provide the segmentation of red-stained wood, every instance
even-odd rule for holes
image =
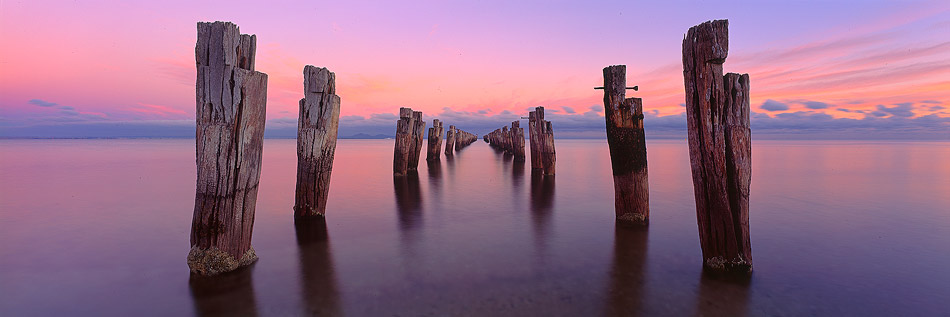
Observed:
[[[241,34],[237,25],[229,22],[199,22],[197,26],[196,60],[197,68],[196,95],[196,149],[197,181],[194,213],[191,231],[191,248],[187,260],[191,272],[200,275],[211,275],[231,271],[254,262],[257,258],[251,243],[261,163],[266,101],[267,74],[254,71],[256,40],[254,35]]]
[[[726,96],[725,108],[722,110],[726,113],[725,136],[727,153],[727,174],[729,178],[727,183],[730,197],[730,205],[736,221],[735,228],[741,252],[745,257],[750,266],[752,262],[751,254],[751,243],[749,237],[749,200],[751,181],[751,142],[750,115],[751,108],[750,99],[750,79],[748,74],[727,73],[724,77],[724,85]]]
[[[604,68],[604,97],[606,130],[611,160],[615,193],[615,208],[616,218],[619,223],[637,225],[647,225],[649,221],[649,194],[646,147],[643,123],[642,100],[638,98],[625,98],[626,84],[626,68],[623,64]]]
[[[337,140],[340,110],[340,97],[335,94],[335,74],[326,69],[307,65],[304,69],[304,98],[299,101],[298,133],[297,138],[297,176],[295,202],[294,209],[295,217],[323,217],[325,213],[333,162]]]
[[[697,219],[705,267],[711,270],[748,273],[752,271],[752,258],[748,224],[748,199],[751,176],[751,133],[749,129],[749,75],[729,74],[724,76],[722,66],[728,54],[728,22],[724,20],[706,22],[690,28],[683,41],[683,60],[687,115],[689,149],[697,213]]]

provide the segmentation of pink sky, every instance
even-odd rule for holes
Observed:
[[[591,88],[602,84],[601,68],[615,64],[627,64],[629,85],[640,85],[645,110],[661,117],[682,114],[681,38],[689,27],[710,19],[730,19],[730,52],[724,70],[751,74],[753,111],[773,118],[782,113],[827,114],[833,118],[950,117],[950,2],[783,1],[770,4],[719,2],[520,2],[481,2],[469,4],[439,1],[405,4],[350,1],[261,3],[168,1],[138,2],[33,0],[0,2],[0,126],[18,126],[64,122],[157,120],[176,121],[194,120],[194,50],[196,22],[222,20],[238,23],[242,32],[258,35],[257,69],[269,75],[267,113],[268,120],[295,120],[302,91],[302,67],[308,64],[329,68],[337,74],[343,116],[370,117],[374,114],[394,114],[404,105],[437,117],[446,108],[490,117],[506,110],[520,116],[528,107],[541,106],[579,117],[601,103],[602,93]]]

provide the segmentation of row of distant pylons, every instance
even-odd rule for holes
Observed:
[[[237,26],[229,22],[201,23],[197,26],[196,63],[197,70],[196,93],[196,144],[197,182],[190,251],[187,260],[193,274],[212,275],[233,270],[258,260],[251,242],[260,172],[265,119],[267,75],[255,70],[256,35],[240,34]],[[751,131],[749,127],[749,76],[745,74],[723,74],[722,66],[728,54],[728,21],[717,19],[690,28],[683,40],[683,59],[689,150],[700,239],[705,267],[711,270],[750,273],[752,268],[751,247],[749,236],[749,193],[751,177]],[[324,218],[338,130],[341,99],[335,92],[335,74],[327,69],[306,65],[304,69],[304,92],[299,104],[297,147],[298,158],[294,215],[298,221]],[[649,191],[641,98],[626,98],[626,68],[622,64],[604,68],[604,99],[606,130],[615,190],[615,210],[618,223],[646,225],[649,219]],[[418,169],[425,126],[421,112],[402,107],[397,124],[393,164],[393,175],[399,178]],[[549,177],[555,174],[555,155],[552,123],[544,119],[543,106],[529,113],[529,136],[532,168]],[[429,132],[427,160],[439,160],[443,131],[445,135],[445,154],[449,155],[477,140],[477,136],[450,126],[446,132],[439,120],[434,120]],[[487,142],[524,160],[524,132],[516,120],[508,127],[493,131],[484,137]]]
[[[536,107],[534,111],[529,111],[528,122],[529,140],[532,170],[539,172],[543,175],[555,175],[556,156],[552,123],[544,119],[544,107]],[[515,161],[524,161],[526,157],[525,152],[524,129],[520,127],[520,122],[516,120],[511,123],[510,128],[506,126],[495,130],[484,136],[484,141],[495,147],[500,149],[514,156]]]
[[[395,140],[393,166],[393,176],[403,176],[417,171],[420,159],[423,140],[426,124],[422,117],[423,113],[419,111],[414,111],[410,108],[402,107],[399,112],[399,118],[397,122]],[[477,140],[477,135],[456,128],[454,125],[450,125],[448,130],[444,131],[445,135],[445,155],[454,155],[454,151],[464,148]],[[440,160],[442,151],[443,122],[434,118],[432,127],[428,129],[428,138],[426,156],[427,161]]]

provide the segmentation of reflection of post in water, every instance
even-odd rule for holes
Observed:
[[[428,160],[427,163],[428,181],[432,194],[437,197],[440,193],[441,189],[440,185],[441,173],[442,173],[441,166],[441,160]]]
[[[531,208],[534,213],[549,213],[552,208],[555,184],[555,177],[551,175],[546,175],[532,170],[531,177]]]
[[[446,155],[446,159],[445,159],[447,170],[448,171],[450,176],[455,174],[454,173],[455,165],[455,160],[454,155]]]
[[[612,265],[609,274],[609,280],[608,295],[609,303],[606,311],[608,316],[625,316],[643,314],[643,299],[645,285],[648,232],[645,227],[626,226],[618,222],[615,226],[615,235]]]
[[[189,280],[189,286],[197,316],[257,316],[256,302],[252,280],[252,274],[253,264],[233,271],[213,276],[203,276],[192,274]]]
[[[515,193],[520,193],[519,189],[522,183],[525,169],[525,160],[514,160],[512,163],[512,181],[514,189],[515,189]]]
[[[696,314],[710,315],[715,316],[746,316],[748,313],[747,309],[748,297],[748,288],[752,278],[747,274],[741,272],[733,274],[728,272],[724,273],[705,269],[700,278],[696,301]]]
[[[441,160],[433,160],[427,163],[427,170],[430,183],[431,182],[438,182],[441,177]]]
[[[394,178],[394,186],[400,233],[399,237],[402,254],[400,258],[403,262],[402,267],[409,269],[406,272],[409,280],[415,280],[421,277],[415,275],[423,271],[415,269],[421,266],[418,262],[418,253],[416,248],[423,220],[421,195],[420,190],[419,177],[417,173],[410,173],[404,177]],[[446,160],[450,161],[454,159],[452,155],[447,155]]]
[[[399,219],[400,226],[403,230],[416,228],[420,225],[422,220],[421,215],[421,208],[422,202],[419,177],[417,173],[409,173],[405,176],[401,177],[394,177],[394,188]]]
[[[334,316],[341,314],[338,290],[329,242],[329,238],[325,217],[313,217],[311,218],[295,218],[296,237],[299,249],[299,265],[301,273],[303,301],[306,307],[305,315]]]
[[[553,204],[553,199],[555,187],[555,179],[554,175],[545,175],[539,170],[533,170],[531,174],[530,195],[530,203],[536,247],[540,253],[543,253],[545,246],[545,242],[548,228],[550,224],[550,220]],[[524,163],[522,161],[522,169]]]

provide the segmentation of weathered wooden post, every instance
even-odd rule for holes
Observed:
[[[443,129],[442,123],[437,119],[433,119],[433,125],[428,131],[427,154],[427,161],[436,160],[440,160],[441,152]]]
[[[426,124],[422,117],[422,111],[413,111],[413,120],[414,124],[412,134],[412,146],[409,154],[408,171],[417,171],[419,162],[421,157],[422,146]]]
[[[446,133],[445,144],[445,153],[448,157],[448,155],[453,155],[454,150],[456,142],[456,129],[454,125],[450,125],[450,126]]]
[[[409,170],[412,152],[415,147],[415,137],[413,133],[416,126],[416,116],[411,108],[400,107],[400,117],[397,122],[395,142],[393,170],[395,176],[405,176]]]
[[[511,123],[511,129],[509,130],[511,134],[511,142],[510,142],[514,156],[516,161],[525,161],[524,134],[524,130],[520,126],[520,122],[516,120]]]
[[[543,111],[541,111],[539,117],[544,124],[540,126],[541,128],[541,134],[543,143],[541,143],[543,170],[544,174],[549,175],[555,175],[556,157],[553,132],[553,126],[551,122],[543,120]]]
[[[496,129],[497,133],[495,137],[496,138],[497,146],[501,149],[506,153],[511,154],[510,149],[508,143],[509,138],[510,140],[509,134],[509,130],[508,132],[507,126],[504,126],[500,129]]]
[[[241,34],[237,25],[229,22],[198,22],[197,27],[196,61],[197,67],[196,96],[196,147],[197,179],[195,205],[190,239],[191,247],[187,260],[191,272],[202,275],[211,275],[234,270],[257,260],[251,241],[260,171],[265,118],[267,74],[254,71],[256,36]]]
[[[531,142],[532,169],[539,170],[544,174],[549,175],[555,175],[555,169],[556,155],[554,146],[553,127],[550,121],[544,120],[544,107],[536,107],[536,110],[529,113],[529,138]]]
[[[748,201],[751,176],[751,132],[749,126],[749,78],[747,74],[723,74],[722,65],[727,57],[728,49],[728,20],[707,21],[689,29],[683,41],[683,60],[689,147],[699,232],[705,267],[717,271],[748,273],[752,271],[752,257],[749,236],[749,212]]]
[[[539,140],[537,129],[538,122],[537,119],[537,111],[531,111],[528,116],[529,120],[529,125],[528,129],[529,137],[529,146],[531,161],[531,165],[532,171],[539,171],[543,169],[543,164],[541,158]]]
[[[510,134],[507,126],[503,126],[501,130],[500,139],[500,145],[503,150],[505,150],[506,153],[511,154],[510,138]]]
[[[299,101],[298,133],[297,138],[297,179],[294,211],[297,218],[318,216],[323,217],[325,213],[331,174],[337,138],[341,99],[335,93],[335,75],[326,68],[318,68],[307,64],[304,69],[304,98]]]
[[[625,98],[626,84],[625,74],[626,70],[625,65],[616,65],[603,68],[604,84],[604,97],[606,130],[612,166],[615,194],[615,209],[617,222],[625,224],[644,225],[648,224],[649,218],[649,196],[646,146],[643,125],[642,98]]]

